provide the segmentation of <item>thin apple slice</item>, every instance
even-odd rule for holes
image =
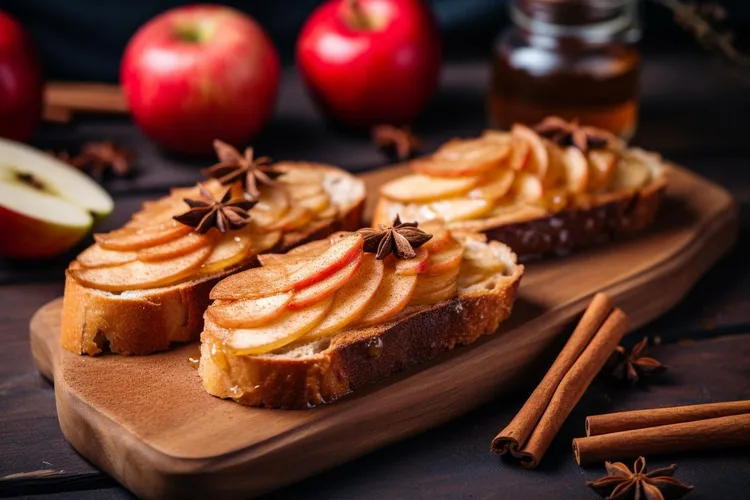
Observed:
[[[589,187],[591,191],[598,191],[606,189],[610,183],[614,175],[617,161],[617,155],[611,151],[605,150],[591,150],[588,154],[588,162],[590,173]]]
[[[247,328],[259,326],[273,321],[286,311],[287,307],[293,296],[293,292],[288,292],[269,296],[252,299],[242,299],[234,301],[217,301],[207,309],[207,315],[214,323],[227,328]]]
[[[516,171],[520,171],[526,169],[529,164],[530,152],[531,149],[528,143],[524,140],[514,137],[511,139],[511,151],[508,162],[510,168]]]
[[[151,226],[140,229],[120,229],[107,233],[94,235],[95,240],[104,248],[112,250],[119,250],[124,251],[137,250],[162,244],[178,238],[194,230],[193,228],[175,221],[165,223],[155,226]]]
[[[315,214],[315,219],[320,220],[333,219],[338,217],[339,211],[338,207],[334,205],[329,205],[327,208]]]
[[[538,134],[528,127],[520,124],[514,124],[511,130],[511,135],[524,141],[530,146],[530,155],[528,169],[532,172],[541,177],[546,175],[548,164],[548,157],[546,148],[541,138]]]
[[[294,311],[283,312],[280,317],[270,323],[258,327],[237,329],[233,330],[227,344],[232,349],[239,355],[261,354],[272,351],[292,342],[308,332],[322,320],[330,308],[333,302],[333,298],[329,297],[321,301],[317,302],[305,309]]]
[[[428,268],[429,262],[429,251],[423,247],[420,247],[415,250],[416,256],[410,259],[396,259],[395,268],[395,273],[399,275],[416,275],[422,273]]]
[[[443,273],[459,267],[463,256],[464,248],[460,243],[454,241],[453,243],[441,251],[430,255],[428,266],[426,274],[431,275]]]
[[[455,268],[439,274],[433,275],[424,275],[419,277],[415,292],[409,301],[409,305],[422,305],[435,304],[451,298],[456,295],[459,269]]]
[[[274,223],[265,228],[268,230],[273,230],[290,231],[301,228],[310,222],[314,217],[314,213],[310,210],[299,205],[294,205],[285,215]]]
[[[461,197],[432,202],[429,207],[441,218],[447,222],[475,219],[480,217],[487,213],[492,207],[492,203],[484,199],[475,199]]]
[[[212,248],[208,246],[168,261],[154,262],[145,262],[137,260],[119,266],[96,268],[83,268],[70,271],[75,279],[93,288],[108,291],[138,290],[163,286],[177,282],[193,274],[211,254]]]
[[[648,167],[644,164],[636,160],[629,158],[622,158],[617,164],[611,186],[611,189],[615,191],[624,190],[635,190],[641,188],[650,178],[650,173]]]
[[[317,185],[322,185],[324,177],[324,174],[322,170],[313,168],[286,168],[288,164],[284,162],[278,162],[275,167],[285,172],[279,179],[282,183],[290,185],[312,184]]]
[[[488,179],[477,186],[468,193],[468,197],[474,199],[482,199],[492,203],[499,199],[503,198],[510,190],[513,184],[515,177],[515,172],[511,170],[505,170],[493,175]]]
[[[294,253],[290,252],[284,254],[278,253],[270,253],[258,255],[258,258],[262,266],[284,265],[290,267],[295,267],[308,262],[322,254],[331,245],[327,241],[316,240],[315,243],[321,242],[326,244],[312,247],[305,251],[299,251]]]
[[[438,253],[454,242],[451,232],[446,229],[442,229],[432,230],[428,229],[428,224],[422,225],[422,229],[432,235],[433,237],[421,247],[428,251],[431,254]]]
[[[251,251],[252,243],[251,235],[246,232],[228,232],[221,237],[212,247],[212,252],[201,268],[202,274],[209,274],[224,270],[236,265],[243,261]]]
[[[282,232],[278,231],[272,231],[274,232],[260,233],[251,233],[251,247],[250,251],[255,254],[259,254],[272,249],[278,244],[282,237]]]
[[[91,268],[104,267],[119,265],[131,262],[137,259],[137,253],[132,251],[118,251],[106,249],[95,243],[78,255],[76,259],[83,267]]]
[[[382,280],[374,298],[371,301],[357,322],[357,326],[367,326],[381,323],[397,315],[408,303],[415,289],[417,283],[418,275],[399,275],[395,273],[395,269],[391,266],[386,266]]]
[[[303,244],[291,249],[287,253],[288,255],[305,254],[310,254],[315,253],[315,257],[316,256],[321,254],[333,244],[330,236],[328,239],[314,240],[310,242]]]
[[[290,274],[289,278],[294,289],[297,290],[307,287],[323,279],[347,265],[354,259],[361,255],[363,246],[363,239],[361,235],[353,232],[350,237],[342,238],[335,242],[319,256],[311,261],[309,265],[296,270]]]
[[[512,202],[496,206],[492,211],[490,215],[497,225],[528,221],[545,216],[548,212],[543,208],[536,205],[531,205],[523,203],[516,203]]]
[[[180,256],[194,251],[203,246],[209,246],[213,244],[215,240],[213,235],[195,233],[194,231],[169,242],[140,250],[138,253],[138,259],[144,261],[160,261]]]
[[[290,201],[287,193],[285,189],[265,188],[262,190],[257,204],[250,209],[249,213],[255,226],[263,228],[267,228],[274,225],[287,214],[290,209]]]
[[[466,193],[479,182],[479,177],[441,178],[417,174],[406,176],[387,183],[381,187],[380,191],[383,196],[394,200],[407,202],[412,201],[427,201],[462,195]]]
[[[303,198],[296,200],[296,204],[311,211],[314,214],[320,213],[328,207],[330,203],[330,199],[326,193],[321,193],[314,196]]]
[[[544,187],[542,181],[535,175],[526,172],[522,172],[515,176],[513,191],[518,202],[538,202],[544,197]]]
[[[490,141],[478,137],[478,139],[458,140],[451,141],[440,148],[432,156],[415,160],[410,163],[411,167],[416,171],[430,176],[443,177],[457,177],[474,176],[485,172],[499,166],[509,154],[511,149],[508,142]]]
[[[298,291],[294,296],[289,305],[289,309],[294,310],[302,309],[331,295],[341,288],[352,278],[361,265],[363,253],[360,253],[346,265],[337,271],[325,278],[313,284]]]
[[[313,340],[342,329],[359,318],[362,313],[375,296],[383,279],[385,266],[382,260],[377,260],[373,254],[364,254],[361,264],[356,274],[340,289],[336,293],[333,304],[326,317],[312,330],[304,336],[302,340]]]
[[[578,149],[574,147],[568,147],[563,150],[562,154],[563,164],[565,168],[565,172],[566,186],[569,191],[573,193],[580,193],[587,190],[589,178],[589,169],[587,160],[583,153]]]
[[[294,199],[302,199],[311,197],[322,194],[325,194],[322,184],[317,183],[315,184],[291,184],[285,183],[284,186],[290,196]]]

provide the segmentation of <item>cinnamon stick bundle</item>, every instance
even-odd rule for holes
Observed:
[[[627,316],[619,309],[612,310],[611,301],[603,294],[597,294],[587,309],[575,330],[548,372],[511,423],[496,436],[492,443],[492,450],[500,454],[510,453],[520,459],[521,465],[528,468],[536,467],[565,420],[629,328]]]
[[[750,446],[750,414],[733,415],[624,431],[573,439],[573,446],[575,458],[579,466],[619,458],[693,451],[713,450],[734,447]]]

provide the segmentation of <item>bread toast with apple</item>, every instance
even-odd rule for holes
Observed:
[[[479,138],[449,141],[433,154],[409,162],[415,173],[382,185],[372,226],[387,222],[397,213],[407,219],[420,221],[443,220],[448,228],[457,231],[482,232],[490,238],[507,244],[524,260],[549,254],[564,254],[576,249],[604,242],[617,236],[642,230],[654,219],[666,188],[668,168],[658,155],[626,146],[622,141],[601,130],[566,122],[557,118],[549,118],[534,128],[516,124],[509,133],[489,131]]]
[[[169,349],[172,343],[198,340],[203,324],[203,314],[209,303],[209,292],[218,281],[235,272],[258,264],[258,254],[271,251],[283,251],[338,231],[360,227],[365,197],[364,183],[336,167],[314,164],[289,162],[274,165],[279,177],[270,186],[260,186],[258,199],[250,203],[245,199],[241,180],[227,183],[212,179],[193,188],[177,188],[164,198],[146,203],[123,228],[95,237],[96,243],[82,252],[67,270],[62,317],[61,341],[64,348],[75,353],[93,355],[110,352],[126,355],[145,355]],[[217,223],[217,216],[226,232],[213,227],[204,232],[172,219],[186,211],[201,218],[198,224]],[[211,207],[225,210],[222,215]],[[227,199],[218,201],[224,191]]]
[[[325,240],[304,245],[288,253],[261,256],[264,266],[236,274],[218,283],[212,291],[213,304],[206,310],[199,372],[208,393],[246,405],[300,410],[331,401],[391,374],[492,333],[510,314],[524,267],[516,263],[516,257],[507,246],[478,235],[454,236],[449,230],[431,230],[432,238],[409,254],[401,238],[380,233],[338,233]],[[414,242],[413,225],[402,225],[402,235]],[[392,245],[393,255],[382,254]]]

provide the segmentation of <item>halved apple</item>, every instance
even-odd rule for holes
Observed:
[[[474,199],[482,199],[492,203],[499,199],[503,198],[510,190],[513,184],[515,177],[515,172],[511,170],[504,170],[493,175],[488,179],[484,181],[469,192],[467,197]]]
[[[428,250],[423,247],[420,247],[415,250],[416,256],[410,259],[396,259],[394,272],[399,275],[416,275],[422,273],[427,269],[429,262],[428,260],[429,256]]]
[[[202,274],[209,274],[223,270],[236,265],[243,261],[251,251],[252,247],[252,239],[249,233],[236,231],[238,232],[229,232],[221,236],[212,246],[212,252],[208,258],[201,267]]]
[[[237,329],[233,330],[231,336],[226,345],[240,355],[259,354],[272,351],[290,343],[305,334],[317,325],[324,317],[333,303],[333,297],[328,297],[304,309],[296,311],[286,311],[273,321],[260,327]]]
[[[359,317],[374,297],[382,281],[384,274],[384,264],[382,260],[377,260],[373,254],[365,254],[361,264],[356,274],[340,289],[336,293],[332,307],[325,318],[312,330],[304,336],[302,340],[312,340],[342,329]]]
[[[290,208],[290,201],[287,193],[285,189],[263,188],[257,204],[250,209],[249,213],[255,226],[263,228],[267,228],[274,225],[287,214]]]
[[[243,299],[232,301],[217,301],[207,309],[207,316],[218,325],[228,328],[246,328],[259,326],[273,321],[286,311],[287,307],[293,296],[293,291],[269,296],[251,299]]]
[[[415,174],[399,178],[382,186],[380,191],[383,196],[398,201],[424,201],[435,200],[465,194],[479,182],[479,177],[441,178]]]
[[[98,234],[94,235],[95,240],[104,248],[112,250],[119,250],[124,251],[133,250],[137,250],[162,244],[178,238],[192,232],[193,228],[184,224],[174,221],[169,221],[158,225],[145,227],[139,229],[125,228],[115,230],[108,233]]]
[[[86,285],[100,290],[113,291],[138,290],[148,288],[153,288],[172,284],[193,274],[210,255],[213,248],[208,246],[200,248],[195,251],[167,261],[155,262],[145,262],[137,260],[117,266],[96,268],[78,268],[70,271],[73,277]]]
[[[617,155],[611,151],[605,150],[591,150],[588,154],[588,162],[590,173],[589,189],[593,191],[605,190],[610,183],[614,175],[617,161]]]
[[[513,188],[517,201],[522,202],[538,202],[544,197],[544,187],[542,182],[538,176],[525,172],[520,172],[515,178]]]
[[[399,275],[395,273],[395,269],[389,265],[385,269],[383,277],[375,296],[357,321],[357,326],[366,326],[375,324],[379,324],[397,315],[408,303],[415,289],[417,283],[418,275]]]
[[[529,170],[541,177],[544,177],[547,171],[548,163],[548,157],[546,148],[541,138],[538,134],[528,127],[520,124],[515,124],[510,131],[513,136],[526,142],[530,148]]]
[[[88,267],[92,268],[99,267],[104,267],[118,265],[133,261],[137,259],[137,253],[133,251],[122,251],[108,250],[95,243],[78,255],[76,259],[83,267]]]
[[[214,241],[213,235],[205,234],[207,235],[200,234],[193,231],[183,236],[163,244],[147,248],[138,251],[138,259],[145,261],[158,261],[168,259],[189,253],[202,246],[213,245]]]
[[[480,198],[475,199],[463,197],[458,197],[439,201],[435,201],[430,204],[430,208],[441,218],[445,221],[449,222],[474,219],[480,217],[489,211],[492,207],[492,203],[488,200]]]
[[[454,241],[444,249],[437,253],[431,253],[428,263],[426,274],[431,275],[443,273],[456,268],[460,266],[464,250],[464,246],[459,243]]]
[[[364,254],[360,253],[345,266],[321,280],[296,292],[288,308],[294,310],[305,308],[311,304],[331,295],[341,288],[352,278],[359,268]]]
[[[585,191],[588,187],[589,173],[588,163],[583,153],[578,149],[574,147],[568,147],[563,150],[562,154],[563,164],[565,168],[566,175],[565,176],[567,189],[573,193],[580,193]]]
[[[410,163],[411,167],[416,171],[430,176],[443,177],[456,177],[473,176],[483,173],[500,165],[506,158],[510,152],[510,146],[508,142],[492,141],[479,138],[464,140],[454,140],[447,143],[435,152],[432,156],[415,160]]]

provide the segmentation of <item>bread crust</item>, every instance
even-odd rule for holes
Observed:
[[[413,365],[433,358],[460,345],[470,344],[483,335],[493,333],[510,314],[523,271],[523,266],[515,266],[511,275],[493,278],[491,287],[479,286],[450,300],[433,305],[412,308],[399,317],[381,325],[344,331],[320,342],[325,348],[313,355],[297,358],[274,356],[239,356],[228,353],[222,346],[222,340],[213,334],[209,327],[201,336],[201,362],[199,370],[204,386],[210,394],[246,405],[288,409],[303,409],[335,400],[348,393]]]
[[[124,355],[146,355],[170,349],[171,343],[197,341],[203,328],[203,314],[209,303],[209,292],[218,281],[231,274],[257,265],[258,259],[254,256],[241,264],[213,275],[190,280],[165,287],[120,294],[114,294],[87,287],[73,278],[67,270],[62,313],[61,342],[64,349],[78,354],[97,355],[107,351]],[[337,219],[321,221],[302,232],[297,231],[284,234],[280,242],[271,251],[286,251],[296,246],[342,230],[354,230],[361,227],[365,198],[362,196],[343,207]],[[354,176],[332,167],[301,167],[327,169],[327,175],[347,176],[354,180]]]

